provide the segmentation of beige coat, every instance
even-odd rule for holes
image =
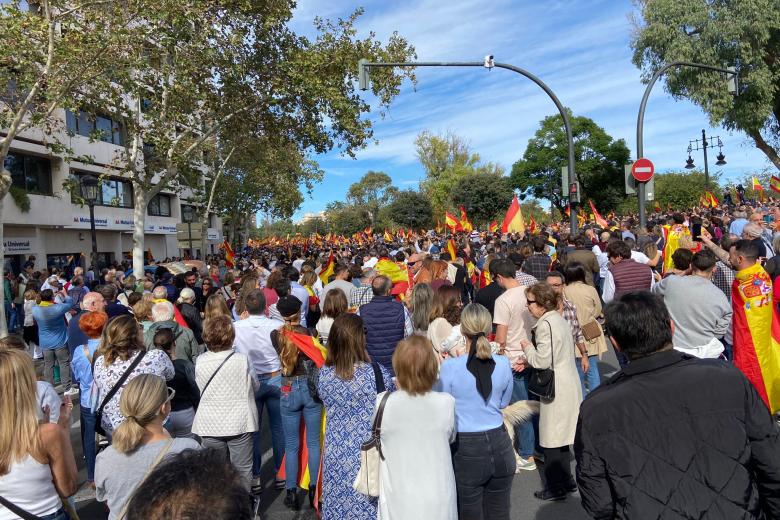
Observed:
[[[545,448],[552,448],[572,445],[574,441],[580,404],[582,400],[582,392],[580,378],[575,365],[574,346],[569,323],[556,311],[548,311],[539,319],[534,327],[535,337],[535,346],[529,346],[525,351],[529,364],[536,369],[549,369],[554,357],[555,387],[555,396],[553,401],[541,400],[540,408],[539,429],[540,445]]]
[[[575,305],[578,320],[581,327],[594,320],[602,315],[602,307],[600,298],[596,290],[591,286],[581,282],[575,282],[566,286],[564,290],[565,298],[570,301]],[[589,356],[598,355],[600,360],[603,353],[607,352],[607,345],[603,332],[598,337],[586,342],[588,354]],[[576,357],[580,357],[579,350],[576,350]]]

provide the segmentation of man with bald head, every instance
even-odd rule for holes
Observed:
[[[81,302],[81,310],[69,321],[67,332],[67,344],[72,357],[74,350],[80,346],[86,344],[88,340],[87,336],[83,333],[79,327],[79,321],[82,315],[88,312],[104,312],[106,307],[106,301],[101,293],[95,291],[86,293]]]

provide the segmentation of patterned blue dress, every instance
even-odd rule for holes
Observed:
[[[318,388],[327,416],[324,446],[323,469],[322,520],[377,520],[377,499],[356,492],[351,488],[360,467],[360,445],[370,437],[371,421],[376,401],[376,385],[373,368],[370,364],[364,363],[356,366],[353,378],[345,381],[339,378],[332,367],[327,366],[320,368]],[[389,391],[394,389],[390,374],[380,365],[385,386]]]

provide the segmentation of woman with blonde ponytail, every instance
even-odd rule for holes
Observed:
[[[156,465],[167,455],[180,452],[186,449],[200,449],[199,443],[189,438],[172,439],[163,426],[171,411],[170,401],[174,395],[174,391],[167,387],[164,378],[151,374],[140,374],[130,381],[124,389],[120,401],[120,410],[125,419],[113,432],[112,445],[97,455],[95,473],[96,499],[107,503],[110,511],[109,520],[120,519],[124,516],[125,510],[136,489]]]
[[[460,319],[460,329],[467,346],[467,354],[444,360],[441,366],[440,378],[441,390],[455,397],[455,408],[458,434],[452,458],[457,490],[458,509],[460,518],[502,520],[509,520],[511,486],[516,467],[513,447],[504,424],[504,419],[501,410],[509,404],[512,394],[513,384],[511,367],[507,358],[493,353],[487,335],[491,332],[492,320],[489,311],[480,304],[470,304],[463,309]]]
[[[311,362],[289,337],[292,333],[302,336],[309,336],[308,330],[300,326],[302,302],[296,296],[286,296],[277,301],[276,308],[285,322],[282,328],[271,333],[271,341],[279,356],[282,367],[282,375],[280,407],[285,443],[285,456],[286,495],[284,504],[294,510],[300,509],[300,501],[297,493],[298,455],[301,443],[300,432],[301,418],[306,423],[306,444],[308,452],[308,466],[310,475],[318,475],[320,463],[320,437],[322,410],[322,403],[317,395],[312,395],[307,378],[306,364]],[[316,484],[312,484],[308,490],[309,502],[313,505]]]

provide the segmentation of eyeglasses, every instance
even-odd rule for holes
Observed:
[[[527,300],[527,307],[529,307],[533,304],[537,303],[536,300]]]

